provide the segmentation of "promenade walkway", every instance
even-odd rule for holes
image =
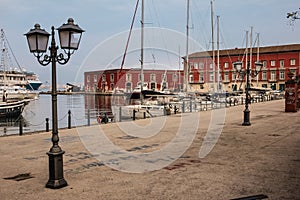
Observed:
[[[68,186],[57,190],[47,189],[45,185],[48,179],[48,157],[45,153],[51,148],[51,132],[17,136],[10,136],[0,137],[0,200],[23,199],[192,199],[207,199],[222,200],[261,194],[267,195],[272,200],[300,199],[300,112],[294,113],[284,113],[284,100],[275,100],[250,105],[252,126],[242,126],[244,106],[238,106],[212,111],[205,111],[197,113],[187,113],[128,122],[104,124],[86,127],[59,130],[60,145],[64,151],[64,173]],[[30,173],[31,178],[23,180],[9,179],[17,175]]]

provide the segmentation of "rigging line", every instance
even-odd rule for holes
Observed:
[[[22,73],[23,75],[24,73],[24,72],[21,67],[14,53],[13,52],[13,51],[7,38],[4,32],[3,30],[3,32],[4,38],[12,55],[19,69]],[[29,84],[28,84],[31,89],[33,90],[33,88],[31,84]],[[25,75],[26,82],[27,81],[29,83],[29,81]]]
[[[22,71],[22,69],[17,59],[16,58],[15,54],[13,52],[8,40],[6,36],[4,35],[5,40],[13,57],[19,69]]]
[[[122,70],[124,65],[127,52],[131,36],[134,23],[138,7],[139,1],[140,0],[137,0],[134,13],[131,24],[129,33],[125,48],[125,49],[122,60],[121,66],[119,72],[121,73]]]

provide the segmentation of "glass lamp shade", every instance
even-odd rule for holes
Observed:
[[[233,63],[235,69],[239,72],[241,71],[243,63],[240,61],[236,61],[238,62]]]
[[[32,29],[27,33],[23,35],[26,35],[29,48],[31,53],[43,53],[47,51],[48,42],[50,34],[43,29],[41,29],[39,24],[35,24],[34,29]]]
[[[85,32],[79,26],[74,24],[74,20],[71,18],[69,18],[67,24],[64,24],[57,29],[59,34],[60,44],[60,45],[62,49],[72,50],[77,50],[79,46],[81,38],[82,32]]]
[[[263,65],[261,62],[257,61],[255,63],[255,69],[258,74],[261,70]]]

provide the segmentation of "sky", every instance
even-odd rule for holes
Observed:
[[[68,18],[72,17],[75,23],[85,30],[79,48],[72,56],[67,65],[57,66],[57,80],[58,84],[73,83],[82,83],[84,71],[91,71],[109,68],[120,68],[122,55],[124,51],[135,6],[137,0],[25,0],[0,0],[0,28],[4,30],[13,52],[21,66],[38,74],[42,82],[51,82],[51,65],[44,67],[39,64],[36,59],[29,51],[26,39],[24,35],[38,22],[44,30],[50,32],[52,25],[56,28],[67,22]],[[300,3],[295,0],[253,0],[249,1],[241,0],[214,0],[214,26],[216,31],[216,16],[220,16],[220,49],[237,48],[244,48],[246,31],[250,31],[253,26],[253,38],[260,33],[260,46],[291,44],[300,42],[300,19],[293,22],[286,18],[288,12],[299,11]],[[185,55],[186,51],[186,9],[187,0],[145,0],[145,62],[152,68],[159,67],[176,68],[180,67],[179,57]],[[210,50],[212,42],[211,37],[211,0],[190,0],[189,47],[189,52]],[[125,67],[138,67],[140,56],[139,50],[140,46],[140,24],[141,12],[138,8],[133,34],[129,44],[128,55],[125,62]],[[59,44],[58,37],[56,43]]]

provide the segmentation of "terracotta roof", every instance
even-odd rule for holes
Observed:
[[[289,44],[287,45],[267,46],[259,48],[259,52],[260,54],[277,53],[289,52],[293,52],[297,51],[300,52],[300,44]],[[222,56],[228,56],[228,55],[232,56],[236,55],[240,55],[244,54],[245,50],[245,48],[236,48],[234,49],[224,49],[219,51],[221,57]],[[206,57],[212,57],[212,51],[202,51],[204,52],[199,52],[193,53],[189,55],[189,58]],[[256,54],[257,52],[257,47],[254,47],[252,50],[253,54]],[[248,47],[248,52],[250,52],[250,50]],[[215,51],[215,56],[217,53],[217,51]],[[185,58],[185,57],[186,56],[182,57]]]

